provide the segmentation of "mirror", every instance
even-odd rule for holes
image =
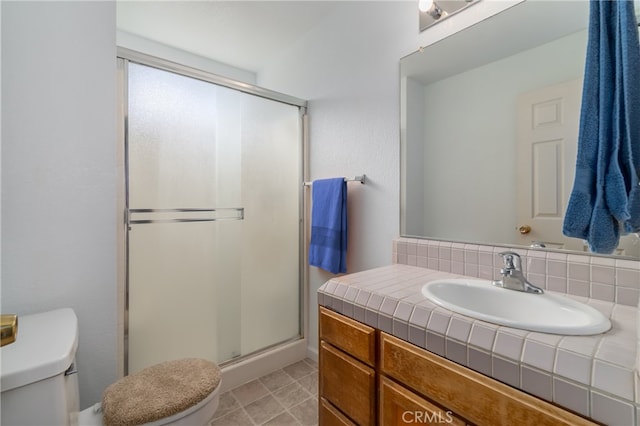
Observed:
[[[561,228],[565,207],[573,185],[580,103],[586,48],[589,1],[528,1],[515,5],[489,18],[409,55],[400,61],[401,93],[401,235],[472,243],[517,246],[543,246],[550,249],[589,251],[583,240],[562,237]],[[640,260],[640,238],[634,234],[622,237],[616,255]]]

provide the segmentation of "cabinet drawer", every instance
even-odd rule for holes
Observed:
[[[449,410],[439,407],[424,399],[400,385],[385,377],[381,377],[380,383],[379,414],[380,424],[385,425],[438,425],[445,424],[457,426],[465,426],[466,422]]]
[[[320,398],[319,413],[319,426],[358,426],[352,422],[334,407],[324,398]]]
[[[588,420],[492,379],[382,332],[380,342],[380,368],[382,373],[399,381],[421,394],[476,424],[483,425],[520,425],[561,426],[595,425]]]
[[[358,424],[363,426],[368,425],[373,425],[375,420],[375,371],[370,367],[356,360],[325,342],[321,340],[320,355],[320,382],[319,386],[320,396],[325,398],[341,411]]]
[[[319,316],[319,329],[320,339],[326,341],[339,348],[363,362],[373,367],[375,364],[376,346],[375,329],[322,307],[320,307]]]

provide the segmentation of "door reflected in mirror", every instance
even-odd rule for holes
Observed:
[[[565,208],[573,185],[582,83],[587,37],[589,1],[532,2],[526,1],[410,55],[401,60],[401,140],[402,144],[401,235],[475,243],[517,246],[533,246],[576,251],[588,251],[587,245],[581,240],[564,237],[561,231]],[[634,234],[622,237],[616,255],[640,259],[640,238]]]

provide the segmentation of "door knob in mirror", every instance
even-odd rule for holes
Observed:
[[[528,225],[523,225],[518,228],[519,233],[524,235],[530,233],[531,231],[531,227]]]

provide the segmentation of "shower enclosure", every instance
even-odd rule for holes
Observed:
[[[223,364],[302,337],[301,270],[303,120],[305,101],[129,52],[119,52],[119,66],[122,72],[126,187],[125,201],[126,263],[125,326],[125,372],[132,373],[157,362],[184,357],[201,357]]]

